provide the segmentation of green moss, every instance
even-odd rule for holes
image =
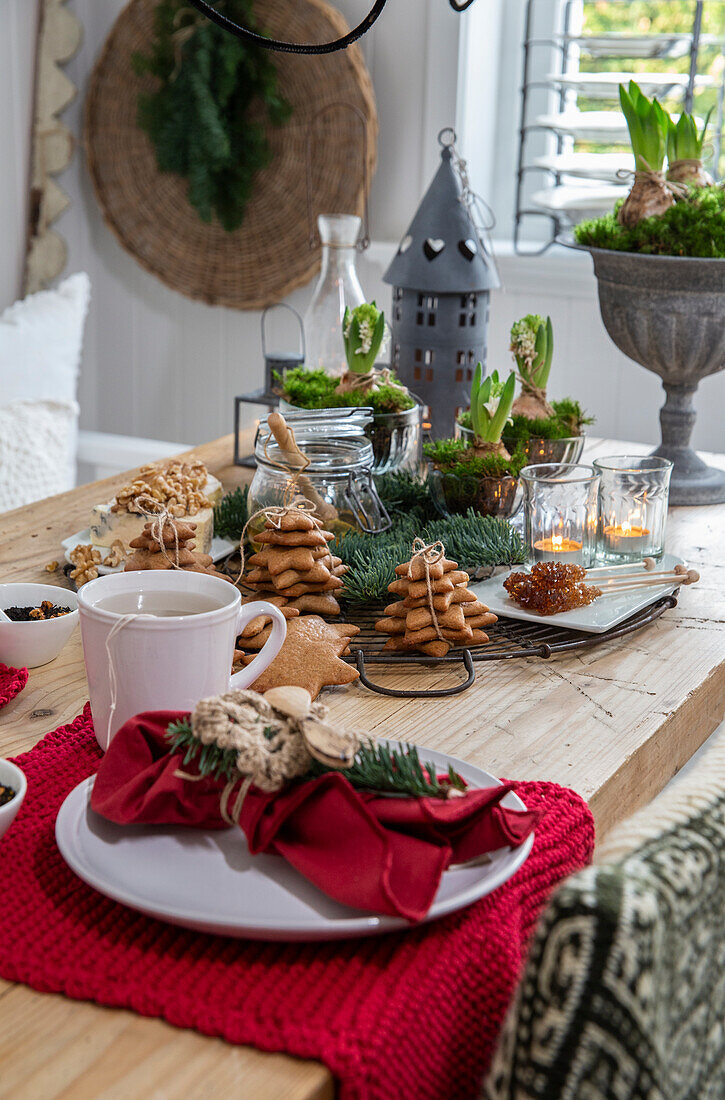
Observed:
[[[506,425],[503,434],[504,440],[526,441],[533,438],[558,439],[568,438],[580,435],[583,427],[594,422],[594,418],[587,417],[577,400],[566,398],[552,403],[556,415],[552,417],[532,420],[523,416],[512,416],[512,422]],[[471,416],[469,410],[458,417],[460,425],[471,430]]]
[[[509,476],[516,477],[526,461],[525,455],[517,449],[509,460],[499,454],[476,454],[464,440],[446,439],[424,444],[424,454],[443,474],[462,479],[469,478],[479,480],[485,478],[498,478]]]
[[[300,367],[287,371],[284,376],[275,373],[275,380],[282,395],[290,404],[307,409],[316,409],[369,406],[377,413],[399,412],[413,407],[415,402],[410,394],[392,385],[383,385],[370,393],[362,394],[358,391],[344,394],[339,394],[335,392],[340,379],[329,376],[323,369],[310,370]]]
[[[691,188],[687,197],[678,201],[661,215],[644,219],[634,228],[624,228],[617,220],[618,202],[614,212],[599,218],[582,222],[574,228],[575,241],[585,246],[626,252],[659,255],[710,258],[725,258],[725,193],[720,187]]]

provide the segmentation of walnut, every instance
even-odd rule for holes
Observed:
[[[71,561],[76,567],[69,575],[75,582],[78,588],[87,582],[98,577],[98,565],[101,561],[101,555],[99,551],[94,549],[91,544],[78,544],[69,554]]]
[[[105,566],[115,568],[124,562],[127,556],[127,550],[121,539],[115,539],[112,543],[109,551],[102,563]]]
[[[59,563],[56,559],[52,561],[47,563],[44,568],[48,573],[52,573],[58,570]]]
[[[196,459],[187,460],[173,459],[161,465],[151,464],[141,467],[138,476],[128,485],[119,490],[111,507],[112,512],[153,513],[165,506],[173,516],[178,517],[197,514],[199,510],[210,507],[210,502],[203,492],[208,478],[208,473],[204,464]],[[154,502],[160,506],[155,509]]]

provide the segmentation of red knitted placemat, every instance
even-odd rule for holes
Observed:
[[[550,783],[521,782],[518,789],[527,806],[545,809],[530,858],[507,885],[467,909],[435,923],[404,932],[339,943],[281,944],[234,940],[187,931],[145,917],[94,892],[67,869],[54,843],[54,824],[59,807],[70,790],[96,770],[99,756],[88,707],[69,725],[47,735],[33,750],[15,759],[28,779],[28,792],[19,816],[0,845],[0,880],[11,884],[0,907],[0,976],[42,990],[126,1008],[230,1041],[323,1061],[337,1078],[341,1100],[454,1100],[476,1096],[522,964],[525,944],[549,892],[561,879],[588,863],[595,843],[593,821],[585,802],[574,792]]]
[[[26,685],[28,678],[28,672],[27,668],[18,669],[0,663],[0,709],[8,703],[20,693]]]

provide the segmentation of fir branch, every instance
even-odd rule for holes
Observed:
[[[148,133],[155,148],[159,170],[184,176],[188,182],[188,199],[204,222],[216,218],[229,233],[241,225],[252,190],[255,173],[270,162],[271,152],[265,129],[255,116],[275,127],[288,120],[292,107],[278,92],[276,70],[267,50],[240,40],[214,24],[200,18],[183,0],[159,0],[155,7],[153,36],[147,54],[135,53],[132,60],[137,74],[150,73],[159,83],[155,91],[138,95],[138,125]],[[237,22],[256,30],[251,0],[216,0],[216,5]]]
[[[408,744],[395,748],[369,741],[360,746],[352,766],[342,772],[355,788],[420,797],[445,797],[450,788],[462,791],[468,789],[465,781],[450,765],[446,777],[441,781],[433,764],[421,761],[416,747]],[[194,762],[198,773],[219,780],[233,781],[239,777],[236,767],[237,752],[232,749],[222,749],[214,744],[204,745],[195,738],[189,720],[185,718],[170,724],[166,733],[170,752],[182,754],[182,768]],[[312,779],[336,770],[313,759],[312,767],[302,780]]]
[[[236,541],[240,539],[248,517],[248,486],[242,486],[235,489],[224,496],[214,510],[214,531],[216,535]]]
[[[341,595],[352,605],[387,598],[387,586],[395,578],[395,566],[409,559],[414,538],[419,535],[427,544],[442,540],[448,557],[461,563],[462,567],[474,570],[481,566],[520,564],[526,560],[526,551],[520,536],[505,519],[481,516],[471,509],[464,515],[452,515],[425,523],[414,517],[402,517],[388,532],[372,535],[354,532],[346,534],[331,544],[334,553],[350,566]]]

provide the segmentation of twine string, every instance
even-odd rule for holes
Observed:
[[[377,385],[389,385],[407,392],[407,388],[393,380],[390,369],[386,367],[379,369],[373,367],[370,371],[360,374],[348,371],[343,377],[337,387],[335,393],[344,394],[361,390],[366,392],[373,389]]]
[[[171,513],[165,505],[158,505],[149,494],[140,494],[135,503],[140,513],[150,524],[150,536],[159,545],[162,556],[174,569],[183,569],[179,562],[180,540],[176,518]],[[172,559],[167,551],[164,539],[164,529],[168,525],[174,537],[174,558]],[[152,505],[159,510],[152,512],[144,508],[142,501]]]
[[[440,641],[446,641],[441,631],[435,607],[430,572],[430,567],[444,558],[445,554],[445,548],[442,542],[438,540],[427,545],[422,538],[416,537],[413,542],[411,559],[408,566],[408,578],[412,581],[413,563],[416,559],[420,559],[424,567],[428,606],[431,616],[433,626]]]
[[[688,197],[689,190],[686,184],[666,179],[664,172],[653,170],[644,158],[640,156],[638,159],[644,167],[634,169],[618,169],[616,173],[617,179],[623,182],[637,182],[646,181],[654,183],[670,193],[675,198],[680,199]]]
[[[130,613],[119,617],[111,628],[106,638],[105,647],[108,663],[110,704],[106,729],[105,744],[101,747],[104,752],[108,750],[111,740],[111,726],[117,707],[118,681],[111,643],[124,628],[134,621],[141,618],[147,619],[154,617],[144,613]]]
[[[234,584],[239,584],[244,574],[245,562],[245,541],[247,530],[254,520],[264,515],[276,530],[281,530],[282,518],[288,514],[299,514],[310,518],[317,529],[321,528],[321,522],[314,513],[316,505],[304,497],[298,496],[289,503],[281,506],[270,506],[258,509],[247,520],[241,533],[239,546],[240,552],[240,570]]]
[[[191,717],[191,729],[200,745],[215,745],[222,750],[232,750],[235,754],[234,769],[227,773],[227,781],[220,795],[220,815],[227,825],[238,825],[246,797],[252,786],[266,793],[278,792],[287,782],[303,776],[309,771],[313,758],[306,738],[304,721],[319,723],[327,716],[327,707],[314,703],[305,715],[295,717],[275,709],[263,698],[251,690],[237,690],[199,701]],[[180,779],[196,782],[208,777],[200,774],[192,775],[179,768],[173,773]],[[358,742],[351,733],[349,738],[356,751]]]

